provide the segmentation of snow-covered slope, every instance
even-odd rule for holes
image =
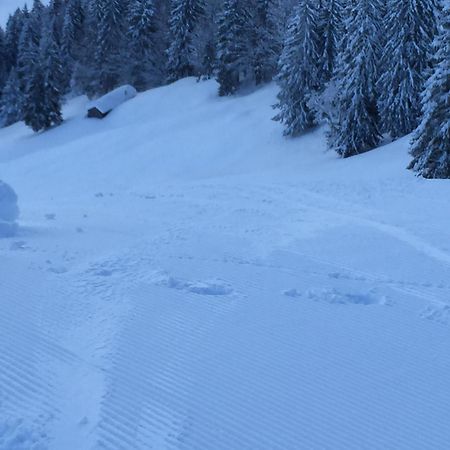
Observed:
[[[65,125],[37,136],[19,124],[0,131],[0,177],[16,189],[21,207],[20,236],[0,240],[0,449],[331,449],[445,450],[450,442],[450,262],[450,184],[445,181],[423,181],[406,171],[408,138],[345,161],[326,151],[321,129],[297,139],[283,139],[279,125],[270,120],[276,91],[272,86],[238,98],[217,99],[215,82],[184,81],[139,95],[101,121],[84,118],[86,99],[78,98],[67,106]]]

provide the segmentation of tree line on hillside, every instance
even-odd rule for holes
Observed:
[[[450,6],[448,0],[53,0],[46,6],[35,0],[30,8],[17,9],[9,18],[5,30],[0,28],[0,118],[5,127],[21,120],[38,132],[62,123],[61,103],[68,94],[86,94],[92,98],[106,93],[123,83],[131,84],[141,91],[192,76],[217,79],[220,96],[232,95],[246,87],[259,85],[275,80],[280,86],[274,119],[282,122],[286,136],[296,136],[324,122],[328,124],[328,144],[344,158],[373,149],[386,138],[396,139],[413,132],[411,169],[428,178],[450,178]]]

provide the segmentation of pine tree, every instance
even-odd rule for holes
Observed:
[[[343,36],[344,29],[343,17],[344,5],[342,0],[324,0],[320,12],[320,25],[322,38],[321,49],[321,56],[323,80],[325,82],[330,81],[334,73],[341,41]]]
[[[125,59],[124,36],[126,35],[124,27],[125,9],[126,3],[122,0],[94,0],[94,6],[93,10],[94,16],[92,25],[96,30],[96,39],[95,58],[92,64],[92,72],[93,80],[92,91],[96,94],[104,94],[118,86],[122,78],[124,71],[123,63]]]
[[[289,24],[287,34],[279,64],[279,74],[277,78],[280,89],[278,96],[278,103],[274,106],[281,111],[273,119],[282,122],[285,126],[284,134],[293,136],[305,131],[315,125],[315,117],[309,105],[310,95],[319,89],[321,84],[321,77],[318,64],[320,46],[318,12],[316,0],[301,0]]]
[[[8,74],[8,68],[7,63],[8,59],[5,38],[5,33],[0,25],[0,95],[7,78]]]
[[[167,68],[168,74],[168,81],[172,82],[182,78],[197,75],[200,64],[199,57],[199,50],[195,44],[195,40],[199,27],[205,16],[205,4],[203,0],[173,0],[173,4],[170,19],[170,27],[171,43],[168,52],[168,64]]]
[[[386,44],[382,61],[383,73],[379,81],[379,105],[381,121],[383,131],[390,133],[392,138],[397,138],[408,134],[418,126],[421,114],[420,97],[426,79],[429,74],[431,47],[433,39],[436,33],[436,25],[437,6],[434,0],[389,0],[387,9],[388,13],[385,30],[386,36]]]
[[[85,27],[85,11],[81,0],[68,0],[65,10],[61,35],[61,56],[64,67],[63,73],[64,77],[64,84],[65,90],[69,90],[71,84],[71,80],[74,75],[76,65],[80,63],[83,56],[86,44]]]
[[[253,38],[253,59],[254,75],[256,84],[266,83],[271,81],[277,70],[277,65],[281,50],[278,19],[279,7],[277,0],[256,0],[254,19]]]
[[[7,53],[6,55],[7,59],[6,65],[9,72],[17,63],[17,59],[20,36],[24,25],[25,18],[24,14],[21,9],[18,8],[9,18],[7,22],[5,36],[5,46]]]
[[[42,40],[38,61],[34,66],[27,88],[24,100],[23,115],[25,123],[35,131],[45,130],[54,125],[58,125],[62,122],[61,105],[61,94],[59,90],[57,75],[60,70],[59,50],[53,33],[48,29]]]
[[[40,21],[41,21],[43,17],[45,12],[45,8],[41,0],[33,0],[33,3],[32,8],[30,13],[30,17],[36,20],[37,25],[40,29]]]
[[[62,46],[64,53],[73,61],[80,59],[81,45],[83,41],[83,36],[85,17],[85,12],[83,7],[82,0],[68,0],[65,12],[62,31]]]
[[[376,87],[379,71],[378,63],[380,52],[380,47],[378,41],[380,26],[380,20],[379,16],[380,6],[378,0],[359,0],[356,4],[352,3],[346,13],[348,17],[346,46],[340,57],[338,73],[342,77],[338,84],[338,93],[334,102],[337,108],[335,120],[330,122],[329,145],[343,157],[347,157],[367,151],[377,146],[381,139],[377,101],[378,93]]]
[[[216,65],[216,49],[214,43],[211,41],[207,41],[204,47],[203,52],[202,69],[202,73],[203,79],[208,80],[213,78]]]
[[[130,71],[130,82],[139,90],[143,90],[151,86],[155,86],[162,81],[162,77],[161,62],[162,56],[159,51],[158,41],[161,37],[156,16],[157,12],[156,5],[154,0],[131,0],[129,11],[129,19]]]
[[[250,22],[250,14],[245,0],[225,0],[222,13],[219,18],[218,23],[217,54],[217,80],[219,84],[219,95],[222,96],[234,94],[239,88],[243,82],[253,75],[252,71],[249,44],[250,31],[247,24]]]
[[[63,0],[51,0],[48,9],[48,15],[52,23],[53,32],[56,39],[56,44],[61,47],[64,22],[65,12],[65,4]]]
[[[17,59],[17,63],[16,67],[21,89],[23,93],[25,93],[30,75],[33,71],[34,65],[36,64],[38,57],[40,41],[41,37],[40,26],[36,20],[31,18],[31,16],[26,16],[19,40]]]
[[[23,95],[20,88],[20,85],[16,70],[12,69],[10,73],[2,94],[0,105],[0,121],[4,126],[8,126],[22,120]]]
[[[427,82],[423,97],[423,118],[413,137],[411,154],[414,158],[409,168],[415,171],[418,175],[428,178],[450,178],[450,4],[446,4],[442,11],[440,31],[435,43],[435,66],[432,74]]]

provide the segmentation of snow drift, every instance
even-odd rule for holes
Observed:
[[[18,219],[19,211],[17,203],[18,198],[14,190],[9,185],[4,182],[0,180],[0,237],[10,237],[16,232],[17,228],[16,220]]]

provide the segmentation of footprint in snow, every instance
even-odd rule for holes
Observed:
[[[284,295],[293,298],[303,298],[310,301],[344,305],[350,304],[357,305],[385,305],[390,304],[385,296],[377,294],[374,290],[363,293],[344,293],[334,289],[309,289],[303,292],[302,292],[294,288],[293,289],[287,290],[283,292]]]
[[[162,283],[172,289],[183,290],[192,293],[200,295],[213,296],[222,296],[231,294],[233,291],[233,289],[221,280],[206,281],[202,281],[192,282],[172,277],[170,277]]]
[[[94,275],[102,277],[109,277],[113,275],[113,270],[107,269],[99,269],[97,270],[93,271]]]
[[[16,241],[12,243],[11,242],[10,249],[12,251],[18,251],[25,250],[30,247],[27,247],[27,243],[24,241]]]
[[[437,303],[428,306],[421,314],[420,317],[424,319],[434,321],[443,324],[450,324],[450,304],[441,304]]]

